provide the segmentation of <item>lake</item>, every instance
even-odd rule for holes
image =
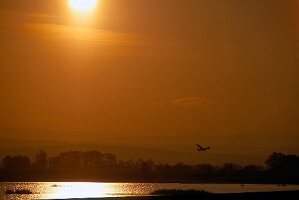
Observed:
[[[17,183],[0,183],[0,200],[18,200],[41,199],[57,199],[80,198],[91,198],[112,197],[135,196],[145,196],[156,190],[165,189],[182,189],[186,190],[190,189],[194,189],[198,190],[202,189],[214,193],[230,193],[253,192],[280,191],[299,190],[299,185],[288,185],[284,186],[260,184],[247,184],[243,186],[239,184],[191,184],[169,183],[99,183],[77,182],[21,182]],[[23,190],[21,189],[30,190],[33,194],[27,195],[5,194],[6,190]]]

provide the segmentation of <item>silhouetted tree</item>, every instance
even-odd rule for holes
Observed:
[[[272,170],[277,171],[282,171],[286,173],[294,173],[298,174],[299,170],[299,157],[295,155],[286,155],[282,153],[278,153],[274,152],[269,156],[265,162],[268,167]]]
[[[285,158],[285,155],[281,153],[279,153],[273,152],[267,159],[265,162],[267,166],[271,169],[278,169],[282,167],[284,158]]]
[[[65,152],[61,153],[57,156],[53,157],[49,159],[49,164],[50,168],[62,168],[60,169],[67,168],[85,169],[102,168],[104,167],[109,168],[115,168],[117,165],[117,159],[116,155],[108,153],[103,153],[96,151],[83,152],[79,151],[72,151],[68,152]]]
[[[107,153],[105,153],[104,156],[104,160],[103,164],[106,166],[111,167],[115,167],[117,164],[117,158],[115,154]]]
[[[241,166],[233,163],[224,163],[223,165],[223,169],[227,171],[231,171],[238,170],[242,168]]]
[[[125,169],[135,169],[137,168],[136,163],[137,162],[135,162],[131,159],[128,161],[121,161],[123,160],[119,161],[119,162],[118,164],[120,168]]]
[[[243,168],[239,165],[232,163],[224,163],[221,170],[220,169],[221,174],[227,177],[237,176],[238,170],[242,169]]]
[[[137,163],[138,166],[143,176],[148,175],[154,170],[154,162],[151,160],[143,161],[145,160],[140,159]]]
[[[47,180],[45,177],[54,178],[84,178],[106,178],[118,181],[128,181],[132,180],[145,181],[208,181],[245,182],[257,182],[266,181],[264,182],[298,183],[299,177],[299,157],[295,155],[287,155],[275,152],[270,155],[265,162],[268,168],[262,166],[248,165],[244,167],[231,163],[226,163],[220,167],[207,164],[194,165],[188,165],[181,162],[173,165],[167,164],[161,164],[157,165],[151,160],[145,160],[141,159],[136,161],[132,160],[126,161],[118,161],[116,155],[108,153],[104,153],[97,151],[89,151],[85,152],[79,151],[75,151],[63,152],[56,156],[48,158],[47,154],[43,151],[38,151],[35,157],[32,169],[30,159],[26,156],[6,156],[2,161],[2,170],[0,170],[0,181],[5,177],[19,178],[26,177],[41,177]],[[20,171],[24,169],[31,169],[27,171]],[[36,169],[44,169],[42,170],[34,170]]]
[[[100,167],[104,164],[102,164],[104,159],[104,154],[100,152],[96,151],[88,151],[90,152],[85,152],[83,156],[83,164],[84,168],[93,168]]]
[[[2,161],[3,168],[6,169],[27,169],[31,167],[31,162],[28,156],[6,156]]]
[[[48,161],[47,158],[47,152],[46,154],[43,150],[39,150],[41,151],[38,151],[35,157],[34,167],[41,169],[43,169],[47,168]]]
[[[183,163],[184,162],[180,162],[176,164],[172,167],[174,176],[180,177],[181,178],[185,178],[190,176],[191,170],[192,172],[191,166],[189,166]]]
[[[244,167],[243,168],[244,171],[253,172],[263,170],[263,167],[262,166],[252,165],[248,165]]]
[[[82,152],[78,151],[71,151],[69,152],[65,152],[61,153],[57,156],[50,158],[49,162],[50,168],[63,169],[77,169],[81,167],[81,158]]]
[[[200,164],[196,166],[196,170],[197,174],[201,177],[207,177],[212,175],[215,171],[214,167],[212,165],[208,164]]]

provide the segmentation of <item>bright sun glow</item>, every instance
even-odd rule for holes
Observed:
[[[72,9],[76,12],[83,13],[88,13],[92,11],[97,7],[98,1],[99,0],[69,0],[69,4]]]
[[[45,195],[45,199],[60,199],[81,198],[89,198],[106,197],[110,197],[112,193],[116,193],[119,192],[113,188],[115,184],[105,183],[86,183],[74,182],[64,183],[60,183],[54,184],[49,190],[50,195]]]

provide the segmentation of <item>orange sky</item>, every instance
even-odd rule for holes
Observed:
[[[71,11],[66,0],[0,0],[0,126],[1,138],[22,138],[27,139],[89,141],[101,143],[145,144],[150,145],[192,145],[196,143],[218,146],[266,148],[270,151],[282,149],[298,154],[299,126],[299,5],[298,0],[123,0],[101,0],[96,10],[90,15],[81,16]]]

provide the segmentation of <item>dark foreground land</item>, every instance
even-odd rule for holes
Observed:
[[[281,192],[267,192],[247,193],[243,193],[221,194],[216,194],[201,192],[196,193],[196,192],[187,193],[167,194],[155,196],[137,197],[122,197],[108,198],[104,198],[104,200],[187,200],[195,199],[206,200],[274,200],[278,199],[287,200],[295,200],[299,199],[299,191],[285,191]],[[96,198],[92,199],[93,198],[87,200],[98,200],[101,198]]]

